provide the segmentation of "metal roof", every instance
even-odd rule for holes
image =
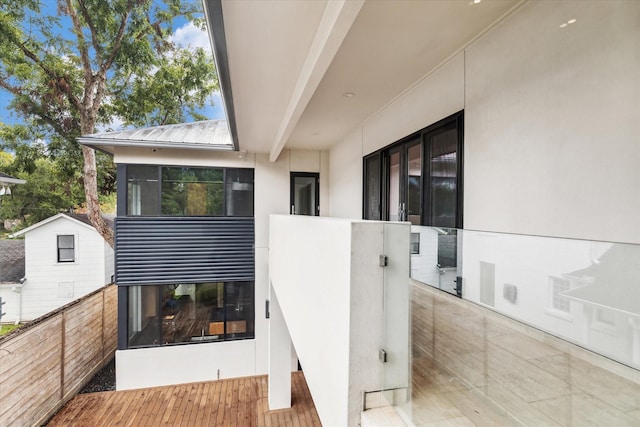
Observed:
[[[97,134],[85,135],[78,138],[78,143],[112,153],[115,146],[162,148],[198,149],[213,150],[234,150],[234,145],[229,133],[228,122],[224,120],[209,120],[196,122],[171,125],[167,125]]]
[[[26,181],[21,179],[16,178],[1,172],[0,173],[0,184],[22,184],[26,183]]]

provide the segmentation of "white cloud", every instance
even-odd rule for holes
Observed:
[[[191,21],[183,26],[177,29],[171,39],[176,45],[182,48],[192,48],[194,49],[199,47],[203,48],[206,52],[211,53],[211,48],[208,34],[206,30],[202,30],[194,25]]]

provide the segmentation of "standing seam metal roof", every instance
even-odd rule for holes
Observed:
[[[105,146],[119,145],[124,146],[137,146],[164,147],[169,146],[176,147],[201,148],[230,150],[234,148],[229,132],[227,120],[208,120],[196,122],[152,127],[88,135],[78,138],[79,142],[86,145]]]

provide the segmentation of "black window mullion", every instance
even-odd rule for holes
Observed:
[[[157,302],[156,313],[157,313],[155,321],[158,323],[157,331],[158,331],[157,341],[159,346],[164,346],[163,339],[163,332],[162,309],[163,301],[162,301],[164,289],[164,285],[154,285],[157,289],[156,304]]]
[[[162,209],[162,192],[163,188],[162,171],[162,166],[158,166],[157,169],[157,175],[158,183],[157,190],[158,194],[157,199],[158,199],[157,212],[159,216],[163,216]]]
[[[457,158],[457,196],[456,219],[455,223],[457,228],[462,229],[463,227],[463,203],[464,187],[463,183],[464,179],[464,125],[464,117],[462,113],[457,114],[457,131],[458,135]]]

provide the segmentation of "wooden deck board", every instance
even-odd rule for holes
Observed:
[[[202,426],[215,425],[219,426],[278,427],[321,426],[318,416],[302,372],[293,372],[292,377],[292,409],[268,412],[267,376],[261,376],[134,390],[95,393],[78,395],[68,402],[48,424],[53,427],[60,426],[115,426],[158,426],[165,425]]]

